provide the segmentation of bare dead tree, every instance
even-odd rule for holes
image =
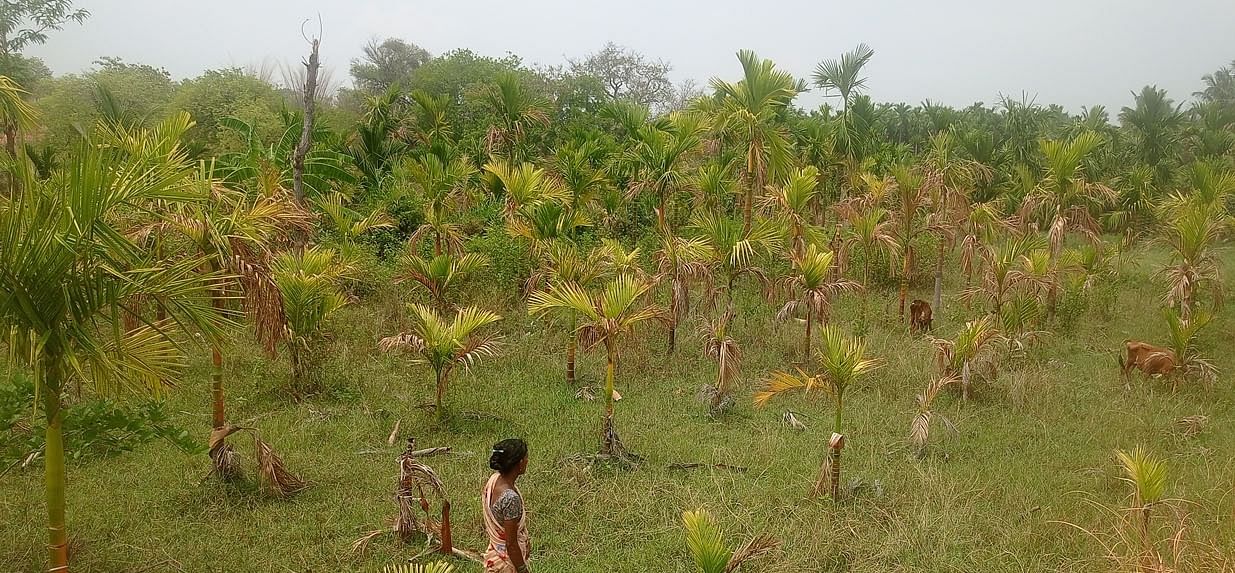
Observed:
[[[320,65],[319,55],[320,31],[318,37],[309,40],[311,44],[311,52],[307,60],[303,64],[306,70],[303,92],[304,111],[301,137],[293,155],[293,194],[296,202],[303,207],[305,200],[303,183],[304,173],[304,163],[312,144],[312,137],[314,122],[318,72]]]

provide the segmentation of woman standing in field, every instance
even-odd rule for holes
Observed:
[[[486,532],[489,538],[489,545],[484,557],[486,573],[525,573],[529,571],[527,561],[530,543],[526,527],[523,500],[515,484],[517,478],[525,473],[528,462],[528,446],[522,439],[506,439],[493,446],[489,464],[495,472],[489,479],[482,493],[483,513]],[[513,538],[516,543],[508,543]]]

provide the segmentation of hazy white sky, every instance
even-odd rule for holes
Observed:
[[[1131,101],[1131,92],[1150,82],[1167,89],[1178,102],[1200,87],[1200,76],[1235,60],[1235,0],[1039,0],[1035,1],[971,0],[745,0],[676,1],[672,0],[349,0],[77,0],[94,15],[82,26],[72,25],[29,52],[44,58],[55,73],[80,72],[102,55],[165,67],[176,78],[195,76],[206,68],[297,61],[307,49],[300,35],[300,21],[320,15],[324,24],[323,61],[340,78],[346,78],[348,63],[370,37],[398,36],[438,53],[460,47],[496,57],[512,51],[530,62],[555,65],[598,49],[609,40],[672,63],[675,82],[691,77],[703,84],[713,75],[735,80],[740,71],[734,52],[747,47],[800,77],[808,78],[818,60],[834,57],[863,41],[877,51],[868,69],[870,93],[877,101],[935,101],[958,106],[1025,91],[1040,103],[1059,103],[1076,112],[1082,105],[1105,104],[1113,113]],[[802,103],[812,107],[819,99],[808,96]]]

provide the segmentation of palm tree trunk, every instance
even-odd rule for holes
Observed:
[[[831,492],[833,501],[838,500],[840,491],[841,455],[841,451],[843,447],[843,438],[839,440],[830,440],[831,472],[830,470]],[[836,403],[836,409],[834,421],[834,434],[843,436],[841,433],[843,398],[841,394],[837,394]]]
[[[675,351],[676,341],[676,330],[677,322],[675,317],[668,323],[668,348],[667,352],[669,355],[673,355]],[[676,309],[669,311],[672,313],[676,313]]]
[[[225,408],[223,378],[223,359],[221,349],[217,343],[212,346],[211,396],[212,400],[212,429],[216,430],[222,428],[225,423]]]
[[[439,419],[443,418],[444,412],[443,400],[446,383],[445,373],[439,370],[435,371],[436,379],[436,389],[435,408],[436,414]]]
[[[62,428],[63,420],[63,405],[61,400],[62,372],[61,367],[55,359],[49,359],[44,368],[43,409],[48,422],[45,434],[45,491],[48,515],[49,551],[49,572],[64,573],[68,572],[68,552],[65,507],[66,474]]]
[[[941,309],[943,270],[945,251],[943,238],[941,236],[937,247],[937,258],[934,277],[934,289],[932,302],[933,306],[933,312],[938,313]]]
[[[805,339],[805,354],[804,361],[809,362],[811,353],[812,326],[814,314],[813,310],[808,309],[806,320]]]
[[[568,384],[573,388],[576,384],[576,365],[577,343],[577,336],[576,332],[577,326],[577,316],[575,312],[571,311],[569,338],[567,347],[566,366],[566,377]]]
[[[614,403],[613,396],[615,389],[615,366],[616,359],[615,350],[610,342],[606,341],[607,358],[605,392],[604,400],[605,408],[602,431],[602,454],[611,455],[615,453],[616,435],[614,428]]]
[[[903,321],[905,316],[905,305],[908,293],[909,283],[909,275],[911,267],[912,250],[907,246],[904,255],[899,287],[898,319]]]

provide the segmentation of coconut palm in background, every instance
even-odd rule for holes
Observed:
[[[195,256],[172,261],[156,259],[126,237],[117,224],[125,211],[147,209],[154,201],[169,205],[201,200],[191,187],[192,168],[180,147],[146,146],[149,153],[138,155],[109,146],[81,144],[65,162],[65,168],[47,181],[35,181],[28,167],[15,167],[20,183],[0,211],[0,269],[0,324],[9,331],[13,354],[35,373],[40,411],[46,420],[46,443],[44,456],[50,571],[68,570],[68,539],[65,522],[64,396],[70,387],[89,388],[102,395],[161,393],[167,385],[177,380],[185,364],[176,331],[186,329],[218,338],[231,320],[211,307],[211,292],[228,289],[229,280],[220,273],[201,272],[207,261]],[[131,331],[123,328],[124,313],[141,315],[130,303],[144,299],[166,312],[168,320],[143,323]]]
[[[829,441],[830,457],[825,458],[819,479],[815,485],[814,492],[817,496],[829,482],[832,499],[839,499],[840,489],[840,463],[841,451],[844,447],[843,422],[844,395],[847,389],[862,379],[879,365],[879,360],[866,357],[866,345],[861,339],[848,337],[835,325],[824,325],[821,334],[821,347],[816,356],[817,369],[813,375],[800,370],[795,373],[780,371],[774,372],[766,382],[763,388],[754,395],[755,406],[763,406],[778,396],[799,391],[809,398],[814,391],[826,393],[832,398],[834,406],[834,418],[833,433]]]
[[[568,283],[553,284],[549,289],[535,292],[529,299],[528,312],[534,315],[556,309],[572,311],[583,317],[583,324],[578,327],[577,333],[586,348],[603,345],[606,353],[606,370],[601,454],[623,457],[627,452],[617,434],[614,422],[615,373],[622,343],[641,324],[651,321],[668,321],[668,314],[664,309],[644,303],[645,294],[652,288],[652,284],[629,275],[622,275],[611,280],[597,292],[589,292],[579,285]]]
[[[737,55],[743,69],[743,80],[736,82],[727,82],[714,77],[710,85],[722,97],[716,125],[721,132],[732,134],[745,150],[744,171],[747,183],[742,219],[744,227],[749,230],[753,224],[753,209],[756,197],[763,192],[769,173],[778,173],[788,167],[791,155],[786,131],[776,119],[786,109],[802,88],[790,73],[777,69],[771,60],[761,59],[752,51],[742,50]]]
[[[782,321],[801,312],[805,317],[804,358],[809,359],[811,355],[812,327],[817,320],[820,324],[825,324],[829,318],[832,301],[839,294],[856,291],[862,287],[858,283],[839,277],[834,271],[834,252],[821,250],[812,243],[801,256],[793,259],[793,272],[782,280],[782,287],[792,298],[784,304],[778,313],[777,318]]]
[[[492,312],[470,307],[461,308],[450,318],[427,306],[414,304],[410,306],[413,316],[413,325],[411,331],[381,339],[379,346],[383,351],[404,350],[417,355],[413,362],[427,364],[432,368],[435,378],[435,412],[439,419],[444,415],[444,397],[451,373],[459,366],[469,371],[479,360],[497,355],[500,337],[480,332],[487,327],[501,320],[500,316]]]

